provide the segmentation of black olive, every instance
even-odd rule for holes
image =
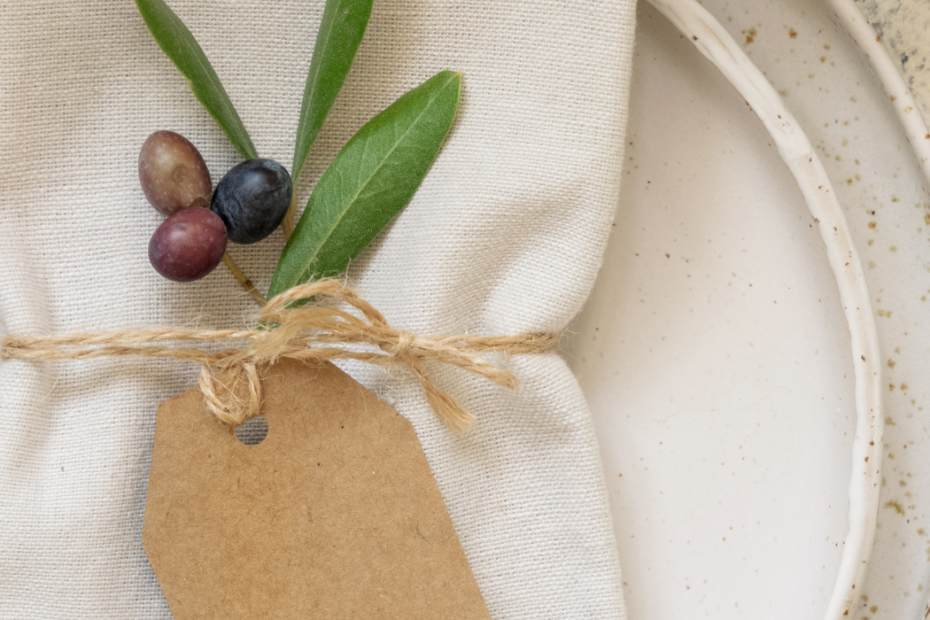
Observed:
[[[229,171],[219,183],[214,191],[210,207],[223,221],[226,226],[229,240],[241,244],[255,243],[267,237],[277,228],[287,212],[292,196],[292,183],[289,173],[281,164],[269,159],[254,159],[240,163]]]

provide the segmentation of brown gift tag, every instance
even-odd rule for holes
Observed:
[[[176,620],[214,619],[452,618],[488,620],[489,615],[411,423],[329,362],[308,364],[285,360],[263,370],[263,413],[269,426],[266,438],[258,445],[246,446],[205,409],[201,392],[195,388],[159,405],[142,542]]]

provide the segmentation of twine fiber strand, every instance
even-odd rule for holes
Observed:
[[[474,423],[474,418],[431,380],[425,362],[430,361],[451,365],[481,376],[498,385],[513,388],[518,384],[515,376],[480,357],[482,353],[526,354],[544,352],[553,348],[557,338],[550,334],[526,334],[506,336],[479,336],[469,335],[422,337],[391,327],[382,314],[348,287],[335,280],[322,280],[290,288],[267,302],[258,315],[258,327],[246,330],[211,330],[152,328],[33,337],[10,335],[0,340],[0,358],[34,360],[84,359],[119,356],[171,357],[202,364],[199,382],[206,406],[222,422],[234,427],[261,412],[262,391],[259,364],[273,364],[280,359],[321,360],[353,359],[376,365],[405,365],[418,379],[435,414],[453,429],[462,430]],[[228,340],[246,341],[248,346],[212,352],[195,347],[178,348],[159,345],[168,342],[213,342]],[[231,369],[248,385],[248,398],[240,398],[235,390],[218,382],[217,375]],[[317,303],[299,306],[293,304],[310,299],[342,302],[355,309],[361,316]],[[332,345],[359,344],[368,345],[378,350],[354,350]]]

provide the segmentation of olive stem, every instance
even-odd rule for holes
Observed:
[[[294,221],[297,205],[296,182],[294,184],[294,192],[293,197],[285,216],[281,223],[281,227],[286,240],[288,240],[293,232],[294,228]]]
[[[245,291],[261,306],[265,306],[266,300],[257,289],[253,283],[242,271],[235,262],[227,251],[223,256],[223,261],[232,274],[237,280]]]

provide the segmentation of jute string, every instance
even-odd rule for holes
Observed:
[[[432,383],[424,362],[429,360],[452,365],[485,378],[498,385],[515,388],[518,380],[511,372],[497,367],[481,357],[482,353],[528,354],[551,350],[557,338],[550,334],[524,334],[509,336],[476,336],[468,335],[422,337],[391,327],[381,313],[349,288],[335,280],[323,280],[291,288],[268,301],[258,314],[258,328],[242,330],[215,330],[155,328],[31,337],[8,334],[0,343],[0,358],[32,360],[81,359],[112,356],[170,357],[199,362],[202,366],[199,383],[207,408],[223,423],[235,427],[261,412],[262,390],[259,365],[274,364],[278,359],[311,360],[353,359],[376,365],[405,365],[418,378],[435,413],[450,427],[462,431],[475,421],[449,394]],[[195,347],[187,348],[160,346],[164,342],[208,342],[247,339],[248,346],[212,352]],[[216,376],[227,370],[237,371],[248,384],[248,398],[241,398],[230,389],[220,389]],[[293,303],[307,299],[345,302],[362,316],[316,303],[298,306]],[[366,344],[377,350],[363,351],[328,345]]]

